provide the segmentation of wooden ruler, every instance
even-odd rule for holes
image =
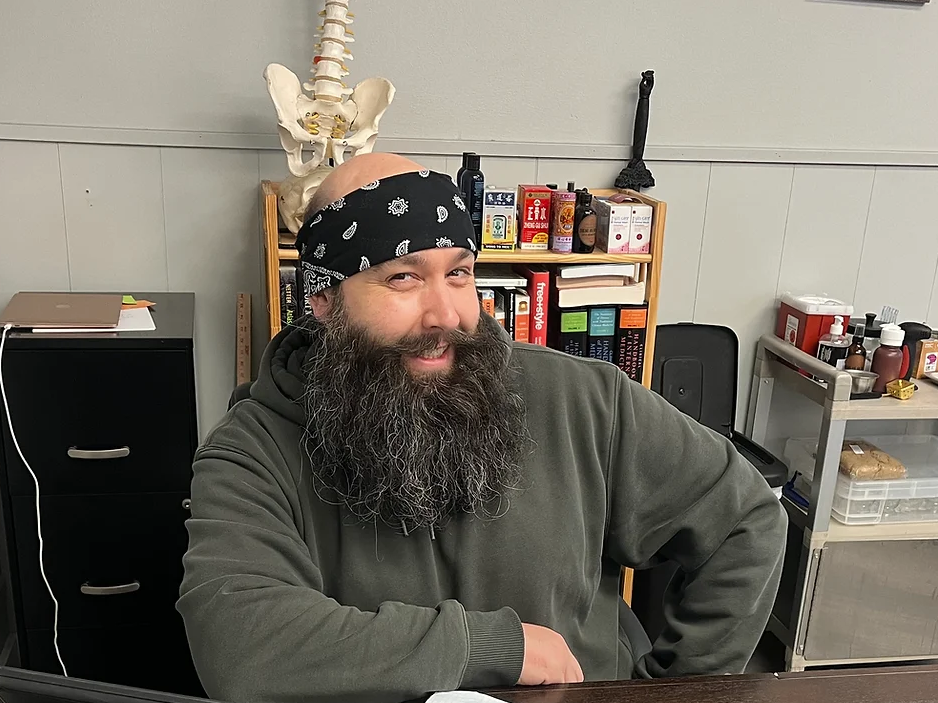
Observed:
[[[237,302],[236,380],[237,386],[252,380],[251,365],[251,295],[247,293],[238,293]]]

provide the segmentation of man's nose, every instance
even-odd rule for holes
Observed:
[[[458,328],[460,320],[452,293],[447,286],[439,286],[427,291],[423,319],[423,326],[429,330],[436,329],[448,332]]]

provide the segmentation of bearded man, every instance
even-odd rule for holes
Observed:
[[[452,180],[393,154],[368,154],[352,159],[332,172],[317,192],[297,242],[313,313],[296,328],[284,330],[269,343],[249,399],[237,403],[201,446],[194,462],[189,546],[178,607],[184,618],[194,661],[208,696],[233,702],[402,701],[445,690],[742,671],[767,623],[780,576],[786,520],[769,486],[728,441],[688,418],[609,364],[511,341],[495,320],[481,312],[472,274],[479,242]],[[682,567],[666,598],[666,628],[652,648],[619,595],[620,567],[640,568],[668,559]]]

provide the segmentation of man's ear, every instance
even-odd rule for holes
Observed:
[[[320,321],[324,320],[332,311],[335,303],[335,292],[330,289],[326,289],[309,297],[309,301],[313,316]]]

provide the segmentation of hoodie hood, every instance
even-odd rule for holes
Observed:
[[[301,425],[305,422],[305,412],[300,400],[304,392],[306,382],[303,372],[304,362],[312,341],[311,332],[305,328],[293,326],[281,330],[271,341],[266,348],[262,357],[258,378],[251,386],[251,397],[255,400],[296,424]]]
[[[252,384],[251,391],[252,398],[295,424],[304,425],[306,418],[301,399],[305,390],[306,378],[303,370],[307,354],[313,341],[313,334],[310,330],[295,324],[277,334],[267,346],[262,357],[257,380]],[[506,346],[506,362],[511,353],[512,339],[505,329],[491,316],[483,313],[480,317],[480,324],[495,326]],[[302,325],[304,320],[300,319],[297,324]]]

